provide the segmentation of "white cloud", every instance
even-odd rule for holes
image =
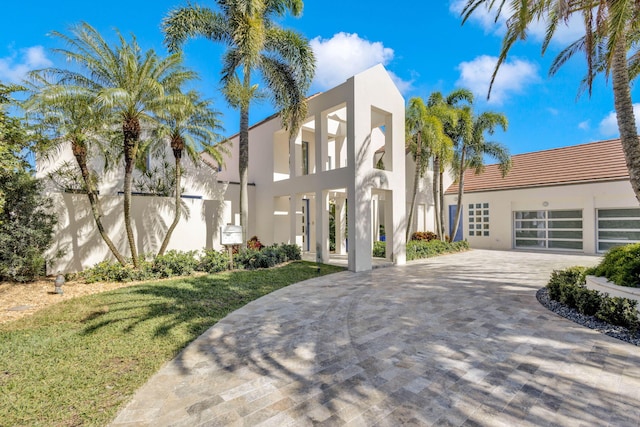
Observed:
[[[356,34],[352,34],[341,32],[328,39],[317,37],[311,40],[310,44],[316,57],[316,72],[314,83],[319,89],[328,89],[340,84],[350,77],[379,63],[386,65],[390,63],[394,56],[394,50],[384,46],[382,42],[371,42],[361,38]],[[411,81],[404,81],[394,74],[389,73],[402,93],[411,87]]]
[[[557,108],[547,107],[547,110],[551,115],[556,116],[559,114],[559,110],[555,109]]]
[[[599,130],[602,135],[608,137],[615,137],[619,136],[619,131],[617,121],[617,117],[615,111],[611,111],[600,123],[599,126]],[[640,133],[640,122],[638,122],[638,118],[640,118],[640,103],[635,103],[637,104],[633,104],[634,113],[636,120],[636,125]]]
[[[35,69],[48,67],[53,64],[46,56],[45,49],[41,46],[34,46],[28,48],[22,49],[18,52],[13,52],[9,57],[0,58],[0,80],[6,82],[19,83],[25,78],[27,73]]]
[[[507,19],[511,14],[507,9],[496,19],[495,14],[497,7],[489,12],[486,3],[477,8],[469,18],[468,23],[474,23],[482,28],[486,34],[494,34],[498,36],[504,36],[506,32],[506,23]],[[573,15],[566,23],[560,23],[557,28],[554,36],[552,42],[563,47],[575,41],[584,35],[584,24],[581,17],[577,15]],[[546,34],[547,20],[533,22],[529,26],[528,35],[538,42],[543,41]],[[450,11],[462,19],[461,14],[468,0],[450,0]]]
[[[523,92],[526,86],[535,83],[539,81],[537,66],[533,63],[523,60],[515,59],[502,64],[496,78],[492,89],[491,96],[488,102],[492,104],[501,104],[507,99],[510,94]],[[483,98],[487,96],[492,75],[498,58],[492,56],[482,55],[468,62],[463,62],[459,64],[457,68],[461,73],[456,85],[470,89],[477,96]]]
[[[579,129],[587,131],[590,130],[590,121],[588,120],[581,122],[578,125],[578,127]]]

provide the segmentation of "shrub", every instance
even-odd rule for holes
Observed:
[[[434,233],[430,231],[419,231],[421,232],[416,232],[412,233],[410,240],[419,240],[426,241],[437,240],[438,236]]]
[[[615,325],[626,327],[633,331],[639,329],[637,302],[626,298],[610,297],[597,291],[586,288],[586,274],[588,270],[583,267],[572,267],[568,269],[553,272],[547,286],[550,298],[577,310],[581,313],[587,315],[594,315],[599,319]]]
[[[45,260],[44,253],[50,246],[53,241],[53,228],[56,222],[56,217],[53,212],[51,199],[41,196],[41,183],[25,171],[1,171],[0,176],[0,193],[4,193],[4,210],[0,211],[0,280],[12,280],[20,282],[29,282],[44,273]]]
[[[372,252],[373,257],[377,257],[384,258],[386,255],[386,242],[378,241],[374,241],[373,246],[373,254]]]
[[[152,267],[152,272],[160,278],[165,278],[175,276],[191,275],[200,262],[195,258],[197,251],[192,251],[184,252],[173,250],[171,250],[164,254],[165,255],[158,256],[154,259]]]
[[[593,274],[597,276],[604,276],[610,281],[620,286],[636,287],[640,287],[640,243],[614,247],[607,252],[599,265],[593,270]]]
[[[286,260],[293,261],[302,259],[301,254],[301,248],[296,244],[283,244],[279,247],[284,253],[286,257]]]
[[[640,327],[640,323],[638,319],[637,302],[626,298],[605,296],[601,301],[599,309],[595,315],[599,319],[613,324],[622,326],[627,328],[634,332]]]
[[[141,255],[140,264],[140,269],[136,270],[128,264],[125,268],[116,261],[105,260],[84,271],[77,276],[83,278],[86,283],[92,283],[104,281],[126,282],[151,279],[159,277],[152,270],[152,264]]]
[[[463,251],[469,249],[468,241],[460,241],[451,243],[438,240],[425,241],[423,240],[412,240],[407,242],[406,253],[407,260],[412,260],[426,258],[445,253],[450,253]]]
[[[211,249],[205,249],[200,259],[200,261],[196,269],[203,272],[210,273],[214,273],[227,270],[229,267],[229,257],[227,251],[218,251]]]

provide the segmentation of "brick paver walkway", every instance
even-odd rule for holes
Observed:
[[[348,272],[312,280],[277,291],[234,312],[202,335],[153,377],[118,415],[112,426],[256,426],[346,425],[351,426],[445,425],[528,426],[640,426],[640,349],[577,325],[546,310],[535,299],[535,291],[544,285],[552,268],[597,262],[595,257],[476,250],[408,265],[355,274]]]

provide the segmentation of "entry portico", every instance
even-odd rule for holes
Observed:
[[[370,270],[373,239],[380,235],[383,225],[387,259],[397,264],[405,264],[405,190],[404,100],[383,66],[378,65],[350,78],[344,83],[328,91],[311,97],[308,102],[308,115],[299,132],[292,136],[284,129],[278,116],[273,116],[250,128],[250,148],[249,181],[256,184],[255,200],[250,200],[248,235],[256,235],[266,243],[286,242],[299,244],[304,251],[315,252],[318,262],[328,262],[332,234],[336,254],[348,254],[349,269],[353,271]],[[219,172],[218,179],[236,182],[237,136],[231,139],[232,150],[226,163],[230,168]],[[383,148],[384,156],[380,159],[375,152]]]

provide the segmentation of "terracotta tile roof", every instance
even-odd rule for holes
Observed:
[[[516,155],[512,155],[512,168],[504,179],[496,164],[488,165],[483,173],[476,175],[471,171],[465,172],[465,193],[535,187],[621,180],[628,179],[629,176],[620,140],[615,139]],[[456,194],[458,190],[457,181],[447,189],[446,194]]]

